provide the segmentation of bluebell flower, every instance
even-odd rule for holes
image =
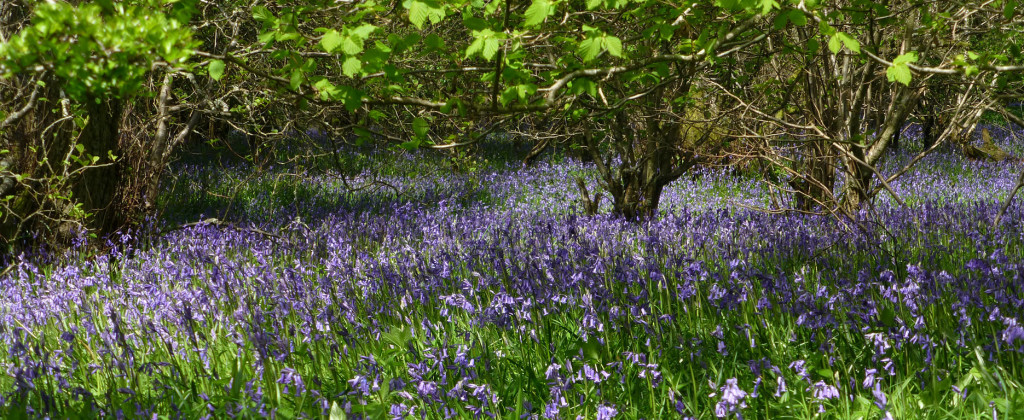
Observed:
[[[738,382],[737,378],[731,378],[726,380],[725,385],[720,388],[722,394],[715,408],[716,417],[723,418],[732,413],[736,413],[741,409],[746,407],[746,401],[747,393],[738,387]]]

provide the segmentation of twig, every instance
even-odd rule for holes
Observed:
[[[1024,171],[1022,171],[1017,183],[999,212],[993,222],[993,227],[997,226],[1004,215],[1008,208],[1011,204],[1015,196],[1024,186]]]
[[[162,235],[176,230],[199,226],[212,225],[222,227],[230,228],[238,231],[254,233],[277,239],[286,243],[291,244],[288,238],[275,233],[266,231],[261,229],[241,226],[215,218],[208,218],[201,221],[182,224],[177,226],[162,230],[160,233]]]

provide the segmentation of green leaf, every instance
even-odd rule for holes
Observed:
[[[320,93],[320,98],[325,101],[330,100],[337,99],[340,93],[340,90],[326,79],[321,79],[314,84],[315,89]]]
[[[363,24],[356,28],[357,29],[352,30],[352,34],[362,40],[366,40],[377,28],[377,27],[371,24]]]
[[[497,53],[501,46],[501,39],[496,35],[500,35],[489,29],[473,32],[474,40],[466,49],[465,57],[468,58],[479,52],[485,60],[492,60]]]
[[[834,54],[836,54],[841,50],[842,46],[841,42],[838,37],[838,35],[832,35],[829,40],[828,45],[829,50]]]
[[[549,0],[534,0],[530,7],[525,12],[525,19],[523,25],[525,27],[532,27],[544,22],[551,10],[551,4]]]
[[[761,9],[761,14],[763,15],[767,14],[774,8],[776,9],[780,7],[779,3],[775,0],[760,0],[759,5]]]
[[[329,53],[334,52],[342,43],[344,39],[337,31],[332,29],[323,35],[320,43],[324,50]]]
[[[578,52],[582,57],[585,63],[591,61],[601,52],[601,38],[588,38],[580,43],[579,46]]]
[[[715,3],[718,6],[724,9],[732,11],[738,9],[741,4],[741,0],[716,0]]]
[[[467,28],[471,30],[477,31],[482,30],[488,28],[487,21],[482,19],[470,16],[463,19],[463,25]]]
[[[890,82],[898,82],[908,86],[912,78],[912,74],[909,68],[906,64],[894,64],[887,69],[886,74],[887,77]]]
[[[797,26],[804,26],[807,24],[807,20],[806,16],[802,11],[793,9],[788,13],[788,17],[790,22]]]
[[[208,70],[210,77],[217,81],[221,80],[223,76],[225,69],[225,63],[221,60],[211,60]]]
[[[275,20],[273,13],[269,11],[270,10],[263,6],[254,6],[252,9],[252,13],[255,20],[262,22],[269,22]]]
[[[355,37],[344,37],[340,45],[341,49],[345,54],[350,55],[354,55],[362,52],[363,48],[362,41],[354,38]]]
[[[1006,20],[1012,20],[1016,12],[1015,10],[1019,3],[1015,0],[1005,0],[1003,9],[1003,13]]]
[[[597,96],[597,85],[591,80],[587,78],[576,78],[571,84],[571,92],[578,94],[582,93],[586,93],[592,96]]]
[[[112,0],[97,0],[96,2],[101,8],[104,14],[115,14],[115,8]]]
[[[467,48],[465,54],[465,58],[469,58],[482,50],[484,42],[484,38],[476,38]]]
[[[843,44],[848,49],[856,54],[860,54],[860,44],[858,40],[848,34],[839,31],[836,35]]]
[[[340,92],[340,97],[344,102],[346,110],[350,112],[353,112],[362,106],[362,100],[365,95],[362,91],[348,86],[342,86],[339,88]]]
[[[329,420],[347,420],[347,417],[345,413],[339,406],[337,402],[333,402],[331,408],[329,416]]]
[[[430,13],[430,9],[428,5],[422,2],[413,0],[408,4],[410,22],[414,24],[418,29],[422,29],[422,27],[429,17]]]
[[[417,138],[422,139],[426,137],[429,128],[429,124],[424,118],[418,117],[413,120],[412,125],[413,130]]]
[[[807,41],[806,48],[806,52],[811,55],[816,54],[820,49],[820,42],[816,39],[812,38]]]
[[[492,60],[496,54],[500,47],[501,43],[499,39],[495,38],[488,38],[484,40],[484,43],[482,52],[482,56],[487,60]]]
[[[663,62],[653,63],[651,67],[656,75],[662,78],[667,78],[670,74],[670,69],[668,64]]]
[[[902,65],[908,63],[913,63],[918,61],[918,53],[915,51],[910,51],[899,56],[894,59],[893,62],[894,65]]]
[[[773,25],[776,30],[784,29],[789,20],[788,15],[789,14],[783,13],[777,15],[773,21]]]
[[[427,47],[437,50],[441,50],[445,49],[445,43],[443,39],[435,34],[430,34],[423,40]]]
[[[603,0],[586,0],[586,6],[588,10],[594,10],[603,5]]]
[[[304,74],[301,70],[296,69],[291,73],[290,82],[290,88],[293,90],[298,90],[302,83]]]
[[[344,62],[342,66],[343,73],[350,78],[354,77],[360,73],[362,69],[362,62],[358,58],[354,57],[348,57]]]
[[[258,41],[264,44],[268,44],[274,41],[276,37],[276,31],[267,31],[269,32],[264,32],[258,35]]]
[[[603,45],[606,50],[613,56],[618,57],[622,57],[622,44],[620,39],[616,37],[611,36],[604,37]]]
[[[819,32],[826,36],[832,36],[836,34],[836,29],[831,26],[824,20],[819,20]]]

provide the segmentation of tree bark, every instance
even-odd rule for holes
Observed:
[[[805,147],[804,164],[802,175],[790,182],[795,191],[794,207],[801,211],[810,212],[820,205],[830,202],[833,198],[832,190],[835,183],[835,165],[833,160],[835,156],[831,153],[826,140],[808,141]]]
[[[109,233],[121,227],[125,221],[123,216],[114,202],[118,187],[121,183],[122,172],[120,162],[110,159],[110,153],[120,158],[121,152],[119,145],[120,124],[123,108],[122,102],[116,99],[91,99],[84,102],[85,109],[89,119],[79,138],[79,142],[86,154],[99,157],[95,167],[86,167],[74,182],[72,189],[73,195],[85,211],[93,214],[87,224],[101,233]]]

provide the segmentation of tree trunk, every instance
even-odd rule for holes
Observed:
[[[869,200],[870,185],[873,177],[873,171],[856,160],[865,161],[863,148],[854,145],[849,152],[858,160],[848,157],[845,158],[845,203],[844,208],[851,213],[855,213],[860,210],[861,206]]]
[[[895,132],[893,139],[891,143],[893,150],[899,151],[901,144],[900,144],[902,132],[902,128],[905,123],[900,123],[898,126],[900,127],[898,131]]]
[[[26,234],[43,233],[47,220],[60,211],[54,204],[62,201],[45,192],[49,181],[56,174],[64,173],[63,161],[73,141],[69,123],[62,124],[58,121],[68,113],[68,104],[62,98],[59,80],[49,76],[44,79],[46,86],[40,93],[40,99],[23,118],[3,134],[2,146],[11,152],[4,157],[9,177],[4,177],[5,188],[0,196],[9,200],[9,207],[0,209],[0,243],[12,244],[14,240],[31,236]],[[29,173],[34,180],[16,182],[12,176],[17,173]],[[50,241],[53,237],[35,237],[40,241]]]
[[[623,110],[618,110],[607,134],[610,144],[603,156],[589,126],[584,126],[583,139],[587,149],[599,172],[603,185],[611,197],[613,214],[635,222],[657,217],[663,189],[699,162],[697,151],[711,136],[712,128],[704,126],[701,137],[694,142],[692,150],[683,145],[681,110],[673,110],[671,105],[664,102],[665,87],[660,87],[646,97],[648,107],[641,112],[632,114],[633,118]],[[689,80],[684,80],[677,90],[686,92],[689,88]]]
[[[794,180],[789,184],[796,190],[794,200],[795,208],[801,211],[813,211],[816,207],[832,201],[832,191],[835,181],[834,155],[830,154],[827,140],[807,142],[805,149],[803,175]]]
[[[933,113],[929,112],[925,116],[922,125],[922,141],[923,149],[926,150],[932,147],[935,143],[936,137],[934,133],[934,129],[936,124],[936,119]]]
[[[692,162],[682,162],[683,169],[677,168],[673,162],[677,156],[676,148],[679,143],[679,124],[663,122],[652,116],[647,122],[647,126],[642,138],[636,141],[644,146],[639,148],[639,168],[620,171],[619,188],[612,189],[613,212],[629,220],[642,220],[657,217],[661,197],[665,186],[679,177],[684,170],[692,166]]]
[[[85,168],[79,177],[73,183],[73,195],[85,211],[94,214],[88,224],[91,228],[96,229],[101,233],[109,233],[121,227],[125,220],[114,204],[117,189],[121,182],[121,170],[119,162],[110,160],[109,154],[121,157],[119,145],[119,130],[122,113],[122,103],[116,99],[86,100],[84,105],[89,119],[79,138],[79,143],[86,154],[99,157],[96,164],[101,166]]]

